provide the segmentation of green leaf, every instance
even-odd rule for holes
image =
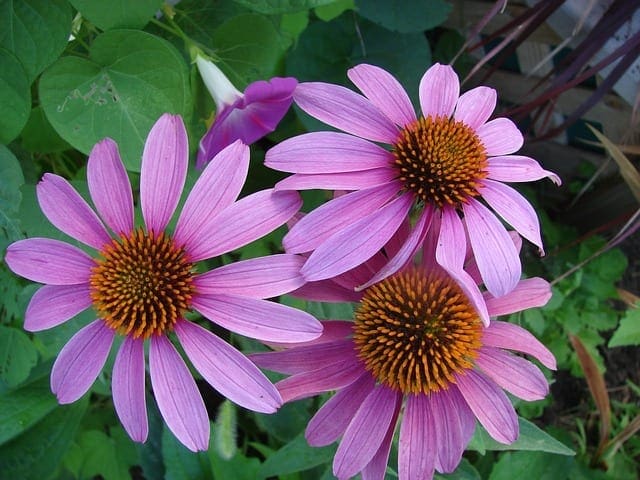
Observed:
[[[474,467],[466,458],[462,458],[462,460],[454,472],[447,474],[435,474],[434,478],[438,480],[481,480],[482,478],[479,473]]]
[[[319,319],[338,320],[353,320],[354,316],[355,304],[344,302],[338,303],[318,302],[308,301],[305,310]]]
[[[67,45],[71,29],[71,10],[66,0],[17,0],[0,2],[0,45],[15,54],[25,68],[30,84],[38,74],[57,59]]]
[[[344,12],[348,10],[355,10],[355,5],[354,0],[338,0],[323,6],[319,6],[314,9],[316,16],[320,19],[324,21],[329,21],[340,16]]]
[[[44,152],[48,153],[59,152],[72,148],[68,143],[61,138],[59,134],[55,131],[47,118],[41,105],[32,109],[28,120],[21,133],[22,145],[24,149],[32,153],[39,152]]]
[[[637,307],[628,310],[620,321],[619,327],[616,330],[610,340],[608,346],[611,347],[615,347],[633,345],[640,345],[640,305],[635,306]]]
[[[106,30],[117,28],[143,28],[160,8],[162,5],[162,0],[137,0],[133,2],[126,0],[111,0],[107,2],[103,0],[70,0],[70,2],[82,15],[101,29]]]
[[[501,456],[494,466],[488,480],[510,480],[518,478],[527,478],[539,480],[562,480],[567,479],[574,463],[572,458],[541,452],[508,452]]]
[[[268,432],[273,437],[283,442],[290,442],[301,433],[305,429],[310,417],[309,412],[309,407],[312,402],[311,398],[284,404],[275,414],[264,414],[256,413],[255,416],[256,421],[263,430]]]
[[[228,400],[224,400],[221,404],[214,424],[213,435],[213,444],[214,448],[220,457],[225,460],[231,459],[237,453],[237,444],[236,440],[237,434],[237,409],[235,405]]]
[[[230,460],[225,460],[219,457],[214,449],[210,449],[208,453],[210,462],[211,470],[214,479],[253,480],[264,480],[266,477],[259,475],[261,464],[257,458],[245,456],[239,452]]]
[[[405,33],[422,32],[433,28],[443,23],[447,18],[452,8],[450,3],[442,0],[406,0],[402,2],[395,2],[384,0],[356,0],[357,9],[359,14],[368,19],[390,30]]]
[[[330,462],[336,450],[336,445],[332,445],[324,447],[311,447],[305,439],[304,434],[300,434],[295,438],[266,459],[260,471],[261,475],[265,477],[269,477],[283,475],[307,470],[315,466],[325,463]]]
[[[89,60],[76,57],[63,57],[44,73],[40,82],[40,98],[47,117],[60,136],[75,148],[87,154],[96,142],[106,137],[114,139],[118,144],[120,153],[127,168],[139,172],[144,141],[153,124],[165,112],[187,115],[191,108],[190,101],[189,78],[185,61],[177,50],[169,43],[145,32],[130,30],[111,30],[97,37],[91,47]]]
[[[0,384],[4,384],[10,388],[19,384],[25,380],[36,363],[38,358],[37,351],[28,336],[20,330],[10,327],[0,326]]]
[[[332,3],[335,0],[235,0],[235,2],[257,12],[265,14],[275,14],[290,13],[308,9]]]
[[[166,471],[164,479],[169,480],[195,480],[206,479],[206,473],[203,467],[206,462],[207,457],[205,452],[194,453],[181,444],[169,430],[165,424],[162,434],[162,453]]]
[[[500,443],[495,440],[478,424],[473,437],[467,448],[484,454],[488,450],[521,450],[547,452],[562,455],[575,455],[575,452],[559,441],[522,417],[518,418],[520,433],[518,438],[514,443],[507,445]]]
[[[122,443],[100,431],[94,430],[82,432],[78,441],[82,460],[79,477],[82,478],[93,478],[99,475],[106,480],[130,480],[129,468],[135,463],[135,458],[126,458],[126,452],[129,451]]]
[[[30,83],[27,77],[27,74],[20,62],[11,52],[3,48],[0,48],[0,105],[2,105],[2,113],[0,116],[0,142],[7,144],[17,137],[23,128],[28,119],[31,103]]]
[[[7,245],[11,242],[20,239],[22,236],[19,225],[18,218],[18,212],[22,197],[20,189],[24,182],[22,170],[18,161],[10,150],[3,145],[0,145],[0,252],[3,252]]]

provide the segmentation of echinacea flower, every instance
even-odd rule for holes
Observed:
[[[8,247],[5,262],[14,272],[30,280],[45,284],[33,295],[25,315],[25,330],[38,331],[57,326],[92,306],[97,319],[78,331],[61,350],[52,369],[51,387],[61,404],[74,402],[87,392],[103,367],[116,336],[122,339],[113,367],[112,388],[114,406],[123,426],[134,441],[145,441],[148,431],[145,397],[145,365],[144,342],[148,341],[151,385],[162,416],[175,436],[192,451],[208,449],[209,423],[204,403],[193,378],[171,340],[175,336],[198,373],[223,395],[242,406],[260,412],[273,413],[282,403],[279,393],[259,369],[240,352],[203,327],[184,318],[191,309],[227,330],[261,340],[282,342],[311,340],[321,334],[321,325],[309,314],[265,300],[303,285],[299,272],[300,260],[288,254],[257,258],[226,265],[204,273],[196,273],[196,263],[228,252],[254,241],[287,221],[301,206],[297,193],[263,190],[236,201],[246,177],[249,163],[249,148],[238,140],[222,151],[201,174],[186,200],[172,234],[166,229],[183,192],[188,162],[187,134],[181,117],[163,114],[149,133],[141,159],[140,200],[144,227],[135,227],[132,191],[115,142],[106,138],[91,150],[87,169],[88,189],[99,216],[64,178],[47,173],[37,187],[38,200],[44,214],[55,227],[98,253],[91,256],[72,244],[42,237],[17,241]]]
[[[257,81],[248,85],[243,93],[237,90],[220,69],[212,62],[198,55],[196,61],[200,74],[216,105],[216,115],[214,121],[200,143],[197,158],[196,166],[200,169],[224,147],[239,139],[247,144],[251,144],[274,130],[287,112],[293,100],[293,93],[297,85],[297,79],[290,77],[275,77],[267,81]]]
[[[413,253],[424,237],[434,217],[441,218],[443,226],[438,244],[437,260],[449,273],[458,274],[447,262],[447,251],[459,250],[462,239],[456,233],[467,234],[486,288],[495,296],[504,295],[514,288],[521,275],[520,261],[504,226],[487,205],[522,235],[542,249],[538,217],[528,201],[504,182],[530,181],[548,177],[559,183],[558,176],[545,170],[532,158],[513,154],[523,145],[523,136],[508,118],[489,119],[496,105],[496,90],[482,85],[461,95],[458,77],[450,66],[435,64],[426,71],[420,83],[419,94],[422,114],[417,116],[406,92],[393,76],[379,67],[362,64],[348,70],[348,76],[364,95],[337,85],[316,82],[302,83],[295,89],[294,100],[299,107],[314,117],[344,132],[312,132],[288,139],[267,151],[265,164],[277,170],[295,173],[276,185],[276,190],[330,189],[351,191],[315,209],[293,227],[283,240],[285,251],[292,253],[313,252],[301,271],[308,281],[330,278],[353,268],[369,258],[385,244],[410,214],[417,215],[416,224],[406,243],[379,273],[378,280],[395,272]],[[454,233],[446,226],[461,215],[465,228]]]
[[[384,478],[394,432],[399,422],[398,471],[400,480],[424,480],[432,478],[434,471],[448,473],[455,470],[473,433],[476,418],[493,438],[506,445],[515,441],[519,433],[517,416],[509,399],[502,389],[524,400],[542,399],[548,392],[548,384],[542,372],[531,362],[506,350],[532,355],[548,368],[555,369],[555,360],[551,352],[526,330],[516,325],[494,320],[487,327],[461,287],[429,256],[424,262],[406,264],[401,270],[360,292],[353,291],[355,286],[379,267],[379,259],[372,260],[334,279],[311,282],[294,293],[304,298],[343,302],[358,300],[353,322],[337,320],[323,321],[324,333],[318,340],[283,347],[281,351],[255,354],[250,357],[261,367],[290,375],[276,384],[285,401],[292,401],[330,391],[337,391],[318,411],[309,422],[305,434],[310,446],[324,446],[340,439],[333,463],[333,473],[341,480],[362,474],[362,480],[380,480]],[[486,292],[486,308],[492,317],[546,304],[551,295],[549,284],[539,277],[520,281],[510,293],[497,298]]]

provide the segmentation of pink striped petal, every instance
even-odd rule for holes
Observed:
[[[413,202],[411,194],[406,194],[390,202],[379,210],[368,215],[333,235],[315,250],[308,259],[301,271],[307,281],[320,280],[333,277],[359,265],[374,255],[387,242],[407,216]]]
[[[274,413],[282,404],[282,400],[276,388],[267,378],[249,359],[236,349],[205,329],[191,322],[180,320],[175,326],[175,331],[186,354],[192,363],[205,380],[226,398],[243,407],[257,412],[268,413]]]
[[[249,147],[238,140],[221,151],[209,162],[192,189],[185,203],[178,220],[174,234],[174,240],[180,245],[185,245],[188,252],[192,244],[199,245],[208,242],[207,233],[214,227],[210,224],[217,224],[216,215],[232,204],[237,198],[245,182],[249,166]]]
[[[271,189],[267,189],[249,195],[236,202],[221,212],[199,232],[198,242],[189,242],[189,253],[191,261],[198,261],[217,256],[241,247],[268,234],[289,220],[301,207],[302,201],[297,192],[290,191],[276,192]]]
[[[490,121],[480,126],[476,129],[476,133],[480,139],[485,149],[487,156],[496,156],[507,155],[515,152],[522,147],[524,140],[522,134],[511,120],[501,117]]]
[[[288,306],[268,301],[229,295],[198,295],[192,302],[192,306],[204,316],[213,322],[233,332],[252,338],[264,341],[281,342],[299,342],[313,340],[322,334],[322,325],[310,314]]]
[[[32,281],[48,284],[61,285],[88,284],[92,269],[95,265],[94,260],[81,250],[65,242],[44,238],[32,238],[16,241],[7,248],[4,260],[13,272]]]
[[[491,436],[497,441],[504,444],[511,444],[517,439],[519,431],[517,416],[514,409],[506,395],[499,387],[480,373],[470,370],[462,374],[456,375],[456,384],[463,397],[476,417]]]
[[[347,428],[334,457],[333,474],[340,478],[349,478],[361,471],[371,460],[380,447],[386,435],[392,420],[394,418],[397,405],[400,400],[400,395],[392,390],[383,386],[377,386],[365,399]]]
[[[514,189],[502,183],[486,179],[482,181],[481,194],[484,199],[495,211],[521,235],[539,247],[541,254],[544,254],[540,230],[540,226],[537,214],[529,202],[519,193]]]
[[[399,126],[403,127],[417,120],[416,115],[411,102],[405,90],[395,77],[385,70],[377,66],[366,64],[360,64],[348,70],[347,76],[369,100],[374,105],[394,122]]]
[[[307,190],[311,189],[342,190],[354,191],[386,184],[392,182],[397,176],[393,170],[386,167],[384,168],[377,168],[365,171],[322,174],[294,174],[278,182],[275,187],[276,191],[283,190]]]
[[[521,266],[518,253],[511,238],[504,227],[488,209],[476,200],[470,198],[468,203],[464,204],[463,209],[470,242],[476,261],[486,287],[493,295],[497,297],[505,295],[514,289],[520,279],[521,271]]]
[[[475,361],[477,366],[492,380],[498,385],[512,394],[524,400],[531,401],[543,399],[548,394],[549,390],[547,381],[540,369],[525,359],[518,357],[496,348],[485,346],[478,351],[478,355]]]
[[[306,284],[299,271],[306,260],[301,256],[285,254],[279,254],[239,261],[209,271],[195,277],[195,286],[199,294],[229,294],[261,299],[275,297],[289,292]]]
[[[369,140],[388,143],[394,143],[398,135],[398,129],[392,122],[364,97],[342,86],[318,82],[306,82],[298,85],[294,93],[294,101],[304,111],[327,124],[351,134],[359,136]]]
[[[411,480],[429,479],[433,477],[438,443],[446,439],[437,438],[434,416],[430,404],[430,398],[422,394],[407,396],[405,410],[401,425],[398,449],[399,449],[398,470],[399,478]]]
[[[458,99],[460,90],[460,83],[457,75],[450,65],[443,65],[436,63],[426,71],[421,80],[419,86],[419,96],[422,113],[425,118],[431,116],[441,116],[448,117],[452,115]]]
[[[182,444],[194,452],[208,450],[210,429],[208,416],[204,403],[193,378],[189,370],[171,342],[165,336],[159,335],[151,337],[149,356],[150,375],[156,402],[161,414],[170,430]]]
[[[40,206],[47,219],[57,228],[71,237],[99,250],[106,244],[111,243],[111,238],[97,215],[86,202],[71,185],[68,181],[61,177],[47,172],[37,186],[37,195]]]
[[[145,365],[144,340],[126,336],[117,354],[113,369],[112,387],[113,403],[121,423],[131,438],[137,442],[145,442],[148,435],[148,423],[145,394]]]
[[[521,280],[509,294],[502,297],[495,298],[491,296],[487,296],[486,303],[489,314],[493,317],[502,315],[506,315],[531,308],[544,306],[552,296],[551,288],[549,283],[543,279],[536,277],[522,280]]]
[[[140,200],[142,212],[147,229],[158,233],[164,230],[173,214],[180,198],[185,182],[189,156],[187,132],[181,117],[176,115],[164,114],[154,125],[148,135],[144,148],[142,158],[140,185]]]
[[[60,352],[53,366],[51,374],[51,389],[61,404],[67,404],[76,401],[87,392],[104,366],[115,335],[115,331],[106,326],[100,318],[94,321],[81,329],[70,339]]]
[[[338,132],[312,132],[288,139],[276,145],[267,152],[265,158],[265,165],[276,170],[294,173],[317,174],[361,171],[381,167],[390,167],[394,161],[393,154],[368,140]]]
[[[330,280],[324,280],[316,282],[307,282],[302,286],[297,289],[290,292],[291,296],[309,301],[326,302],[332,303],[349,302],[358,303],[362,297],[361,293],[346,289]]]
[[[537,161],[529,157],[516,155],[507,155],[503,156],[493,157],[488,159],[488,178],[498,181],[513,182],[524,182],[533,181],[548,177],[557,185],[561,185],[561,179],[554,173],[543,169]]]
[[[318,447],[331,444],[343,434],[363,402],[375,387],[375,382],[372,376],[367,372],[354,382],[340,390],[325,403],[316,413],[309,422],[305,431],[305,436],[310,446]]]
[[[28,305],[25,314],[24,326],[25,330],[33,332],[48,329],[61,324],[72,318],[92,305],[92,301],[90,297],[90,289],[88,284],[80,284],[76,285],[45,285],[35,292]]]
[[[386,475],[387,466],[390,452],[398,417],[400,413],[402,403],[400,400],[396,406],[394,414],[386,434],[378,450],[368,464],[361,471],[362,480],[384,480]]]
[[[490,326],[483,331],[482,344],[488,346],[513,350],[521,352],[533,356],[549,369],[556,370],[556,361],[554,355],[537,339],[529,332],[523,328],[510,323],[499,321],[492,321]]]
[[[340,196],[322,205],[300,219],[283,238],[283,246],[288,253],[303,253],[315,249],[334,234],[369,214],[375,212],[397,194],[401,187],[396,183],[375,187]]]
[[[436,445],[435,468],[442,473],[449,473],[454,471],[460,462],[463,453],[473,434],[475,426],[475,419],[471,411],[454,387],[449,389],[434,393],[429,396],[429,402],[433,417],[435,437],[438,441]]]
[[[476,260],[468,250],[467,255],[467,260],[465,264],[465,269],[474,280],[478,284],[482,284],[482,277],[477,265]],[[509,230],[508,233],[511,238],[517,251],[519,255],[522,248],[522,238],[517,232],[513,230]],[[487,292],[486,297],[491,297]]]
[[[117,145],[113,140],[106,138],[95,145],[90,153],[87,166],[87,177],[89,190],[92,200],[104,222],[116,233],[120,235],[125,235],[132,231],[134,227],[133,197],[130,182],[120,156]]]
[[[485,123],[490,117],[496,107],[497,95],[495,89],[484,86],[479,86],[468,91],[461,95],[457,102],[454,115],[454,119],[464,123],[471,128],[475,130]]]
[[[353,322],[344,320],[324,320],[320,323],[323,327],[322,334],[314,340],[306,342],[292,342],[286,343],[270,342],[266,343],[273,348],[284,349],[303,347],[316,344],[331,342],[338,340],[344,340],[353,333]]]

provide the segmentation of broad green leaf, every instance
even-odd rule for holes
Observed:
[[[144,141],[152,125],[165,112],[189,115],[191,108],[190,101],[189,78],[185,61],[177,50],[166,41],[144,32],[131,30],[110,30],[97,37],[91,47],[89,60],[76,57],[63,57],[44,73],[40,82],[40,98],[47,117],[60,136],[78,150],[88,154],[95,143],[106,137],[114,139],[118,144],[120,153],[127,168],[139,172]]]
[[[354,316],[355,305],[352,303],[343,302],[339,303],[317,302],[309,301],[305,310],[319,319],[338,320],[353,320]]]
[[[494,466],[488,480],[511,480],[521,478],[541,480],[563,480],[568,478],[574,462],[573,458],[542,452],[507,452],[501,456]]]
[[[221,404],[218,410],[213,429],[213,447],[221,458],[225,460],[231,459],[236,453],[238,448],[236,439],[237,435],[237,408],[233,403],[228,400],[224,400]]]
[[[35,365],[38,357],[36,349],[27,335],[20,330],[10,327],[0,326],[0,383],[10,388],[15,386],[27,379],[31,370]]]
[[[117,28],[141,28],[145,26],[159,9],[162,5],[162,0],[138,0],[134,1],[124,0],[111,0],[107,2],[100,0],[70,0],[70,2],[82,15],[101,29],[106,30]]]
[[[7,325],[21,325],[24,314],[24,306],[20,300],[24,285],[23,280],[9,269],[4,262],[0,262],[0,297],[2,300],[2,304],[0,307],[0,323]]]
[[[311,447],[302,433],[295,438],[266,459],[260,471],[261,475],[265,477],[278,476],[307,470],[315,466],[325,463],[330,462],[335,453],[336,445],[334,444],[324,447]]]
[[[0,112],[0,142],[5,144],[9,143],[18,136],[28,119],[31,103],[30,83],[26,72],[18,59],[9,51],[0,47],[0,104],[3,108]]]
[[[233,0],[237,3],[257,12],[265,14],[275,14],[290,13],[308,9],[332,3],[335,0]]]
[[[69,144],[61,138],[59,134],[55,131],[46,116],[41,106],[38,106],[32,109],[28,120],[21,134],[22,145],[28,152],[45,152],[49,153],[56,152],[60,152],[72,148]]]
[[[283,442],[290,442],[302,432],[303,432],[310,418],[309,409],[312,399],[307,399],[284,404],[275,414],[264,414],[256,413],[255,416],[256,421],[261,428],[275,438]]]
[[[447,474],[435,474],[434,478],[438,480],[483,480],[479,473],[474,467],[466,458],[462,458],[460,463],[454,472]]]
[[[117,433],[115,438],[97,430],[89,430],[82,432],[77,441],[77,446],[74,450],[74,454],[79,462],[78,478],[94,478],[99,475],[105,480],[130,480],[129,468],[136,463],[135,448],[132,441],[127,438],[122,437],[123,431],[117,428],[111,430]]]
[[[205,452],[194,453],[181,444],[169,430],[165,425],[162,432],[162,454],[166,471],[164,479],[169,480],[195,480],[206,479],[206,473],[204,467],[207,457]]]
[[[10,150],[3,145],[0,145],[0,253],[3,253],[8,243],[20,239],[22,236],[19,225],[18,217],[18,212],[22,197],[20,189],[24,182],[22,170],[18,161]]]
[[[66,0],[9,0],[0,2],[0,45],[16,55],[26,70],[29,83],[33,81],[39,73],[56,60],[64,49],[68,42],[71,29],[71,10]]]
[[[636,308],[629,309],[625,314],[620,321],[619,327],[616,329],[608,344],[609,347],[615,347],[631,345],[640,345],[640,306],[637,305]]]
[[[356,6],[359,14],[368,19],[390,30],[405,33],[411,33],[422,32],[433,28],[444,22],[448,16],[452,8],[450,3],[442,0],[406,0],[402,2],[396,2],[384,0],[356,0]]]
[[[136,443],[135,445],[139,459],[139,463],[147,479],[156,479],[165,478],[165,469],[162,456],[162,432],[164,427],[163,420],[155,403],[150,393],[147,393],[146,400],[149,425],[149,434],[146,443]]]
[[[267,478],[259,474],[261,463],[257,458],[244,456],[240,451],[231,460],[225,460],[219,457],[215,449],[210,449],[208,453],[210,462],[211,470],[214,479],[253,480],[264,480]]]
[[[339,16],[346,11],[355,9],[355,5],[354,0],[338,0],[333,2],[326,5],[316,7],[314,10],[315,13],[318,18],[324,21],[329,21]]]

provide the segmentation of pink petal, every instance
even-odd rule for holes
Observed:
[[[300,219],[283,238],[283,246],[288,253],[302,253],[315,249],[334,234],[366,216],[376,211],[398,193],[400,185],[394,182],[388,185],[373,187],[368,189],[346,194],[327,202]]]
[[[307,282],[302,286],[297,289],[290,292],[291,296],[309,301],[336,303],[345,302],[359,302],[362,297],[361,293],[346,289],[331,280],[324,280],[316,282]]]
[[[66,344],[60,352],[53,366],[51,374],[51,389],[61,404],[67,404],[76,401],[87,392],[104,366],[115,335],[115,331],[106,326],[102,320],[98,319],[79,330]]]
[[[305,190],[314,189],[337,190],[345,190],[352,191],[364,189],[390,183],[395,179],[396,175],[391,169],[386,167],[357,172],[330,173],[328,174],[294,174],[278,182],[275,187],[276,191],[283,190]]]
[[[265,165],[276,170],[294,173],[319,174],[329,173],[352,172],[384,167],[390,168],[394,161],[394,157],[389,151],[367,140],[338,132],[312,132],[288,139],[276,145],[267,152],[265,159]]]
[[[463,453],[473,434],[475,426],[475,417],[455,388],[450,389],[430,394],[429,401],[433,417],[434,429],[434,435],[437,440],[436,447],[435,466],[438,471],[444,473],[454,472],[460,462]]]
[[[388,461],[397,421],[401,409],[402,403],[400,400],[396,406],[393,417],[386,434],[378,450],[367,465],[361,471],[362,480],[384,480],[386,473]]]
[[[144,340],[126,336],[117,354],[113,369],[112,387],[113,403],[121,423],[131,438],[137,442],[145,442],[148,435],[148,424],[145,394],[145,369]]]
[[[180,198],[186,177],[189,156],[187,134],[182,118],[176,115],[164,114],[154,125],[148,135],[143,152],[140,183],[140,201],[143,215],[147,229],[158,233],[164,230],[173,214]]]
[[[192,302],[192,306],[204,316],[213,322],[229,330],[239,334],[260,340],[287,343],[313,340],[322,334],[322,325],[310,314],[288,306],[268,301],[229,295],[198,295]]]
[[[305,436],[310,446],[317,447],[328,445],[338,439],[345,431],[363,402],[373,389],[375,385],[373,377],[368,373],[364,373],[359,379],[339,391],[333,396],[320,408],[309,422],[305,431]]]
[[[37,195],[40,206],[47,219],[57,228],[71,237],[99,250],[106,244],[111,243],[111,238],[96,214],[86,202],[71,185],[68,181],[61,177],[47,172],[37,186]]]
[[[511,323],[493,320],[488,328],[483,331],[482,344],[488,346],[513,350],[521,352],[533,356],[549,369],[556,370],[556,361],[554,355],[538,340],[529,332],[523,328]]]
[[[490,121],[480,126],[476,129],[476,133],[480,139],[485,149],[487,156],[494,156],[507,155],[515,152],[521,148],[524,142],[522,134],[511,120],[501,117]]]
[[[220,255],[241,247],[268,234],[289,220],[301,207],[302,201],[297,192],[289,191],[275,192],[271,188],[251,194],[234,203],[220,213],[199,232],[199,243],[191,242],[189,246],[189,253],[191,261],[198,261]]]
[[[514,189],[502,183],[486,179],[482,181],[481,194],[484,199],[495,211],[521,235],[539,247],[542,254],[543,250],[539,221],[536,212],[528,201]]]
[[[491,212],[479,202],[473,199],[469,199],[468,203],[464,204],[463,209],[470,242],[479,269],[486,287],[493,295],[497,297],[505,295],[515,288],[520,278],[521,272],[521,266],[518,253],[511,238],[503,226]]]
[[[540,369],[525,359],[518,357],[496,348],[485,346],[478,351],[478,355],[475,361],[477,366],[481,368],[486,375],[498,385],[512,394],[524,400],[531,401],[543,399],[548,394],[549,390],[547,381]]]
[[[513,182],[524,182],[533,181],[548,177],[557,185],[561,185],[561,180],[555,173],[542,169],[539,163],[535,160],[529,157],[516,155],[508,155],[504,156],[493,157],[488,159],[488,178],[498,181]]]
[[[467,260],[465,264],[465,269],[474,280],[478,284],[483,284],[481,274],[478,268],[476,260],[471,254],[472,252],[467,251]],[[519,255],[522,248],[522,238],[515,230],[510,230],[506,233],[508,233],[511,238],[517,251]],[[487,291],[485,297],[490,297],[490,295]]]
[[[460,83],[457,75],[450,65],[443,65],[436,63],[425,72],[420,82],[419,89],[420,104],[424,118],[431,116],[443,116],[448,117],[452,115],[458,99],[460,90]]]
[[[429,396],[421,394],[407,396],[404,416],[401,424],[398,448],[399,452],[398,467],[399,478],[411,480],[429,479],[433,477],[435,460],[438,443],[446,439],[436,438],[434,414],[431,409]]]
[[[90,296],[90,289],[88,284],[79,284],[77,285],[45,285],[35,292],[28,305],[25,314],[24,328],[28,331],[34,332],[48,329],[61,324],[93,305]]]
[[[385,70],[377,66],[366,64],[360,64],[348,70],[347,74],[349,78],[369,100],[376,107],[398,125],[402,127],[415,121],[416,115],[408,95],[402,86],[395,77]]]
[[[495,109],[497,100],[497,94],[495,89],[484,86],[480,86],[463,93],[458,100],[454,115],[455,120],[460,121],[475,130],[485,123],[489,118]]]
[[[381,445],[385,437],[395,413],[397,404],[400,400],[400,395],[392,390],[383,386],[377,386],[365,399],[347,428],[334,457],[333,474],[340,478],[349,478],[361,471],[371,460]]]
[[[307,281],[320,280],[333,277],[359,265],[374,255],[387,242],[407,216],[413,202],[413,198],[409,193],[395,199],[377,211],[366,216],[333,235],[318,247],[310,256],[301,271]]]
[[[132,231],[134,227],[133,197],[130,182],[118,151],[117,145],[113,140],[106,138],[95,145],[90,153],[87,166],[87,175],[88,185],[92,200],[104,222],[116,233],[120,235],[125,235]]]
[[[178,220],[174,234],[174,240],[180,245],[184,245],[189,252],[192,245],[200,245],[208,242],[207,232],[214,228],[211,224],[217,224],[216,215],[232,204],[237,198],[245,182],[249,166],[249,147],[238,140],[224,149],[209,162],[192,189],[185,203]]]
[[[294,93],[294,100],[300,108],[312,116],[327,124],[351,134],[359,136],[369,140],[388,143],[394,143],[398,135],[398,129],[393,123],[365,98],[346,88],[341,86],[317,82],[308,82],[299,84]]]
[[[313,340],[305,342],[290,342],[286,343],[268,342],[268,345],[273,348],[284,349],[288,349],[308,346],[323,343],[332,342],[336,340],[344,340],[353,334],[353,322],[345,320],[323,320],[321,323],[323,330],[320,336]]]
[[[180,320],[175,327],[175,331],[185,352],[194,366],[206,381],[225,397],[244,408],[263,413],[274,413],[282,404],[282,400],[276,388],[267,378],[247,357],[212,333],[193,323]]]
[[[525,310],[529,308],[541,307],[545,305],[552,296],[551,288],[549,283],[543,279],[536,277],[522,280],[521,280],[509,294],[502,297],[495,298],[491,296],[487,296],[486,301],[487,309],[492,317],[514,313]]]
[[[490,435],[499,442],[505,444],[511,444],[517,439],[519,431],[516,413],[508,398],[500,388],[480,373],[470,370],[462,374],[456,375],[456,384],[473,413]]]
[[[31,238],[23,240],[16,241],[7,248],[4,260],[13,272],[23,277],[36,282],[57,285],[88,284],[92,269],[95,265],[93,259],[76,247],[61,241],[44,238]]]
[[[187,367],[172,344],[164,335],[150,337],[149,363],[152,386],[157,404],[161,414],[170,430],[182,444],[194,452],[207,450],[209,442],[209,421],[204,403],[193,378]]]

